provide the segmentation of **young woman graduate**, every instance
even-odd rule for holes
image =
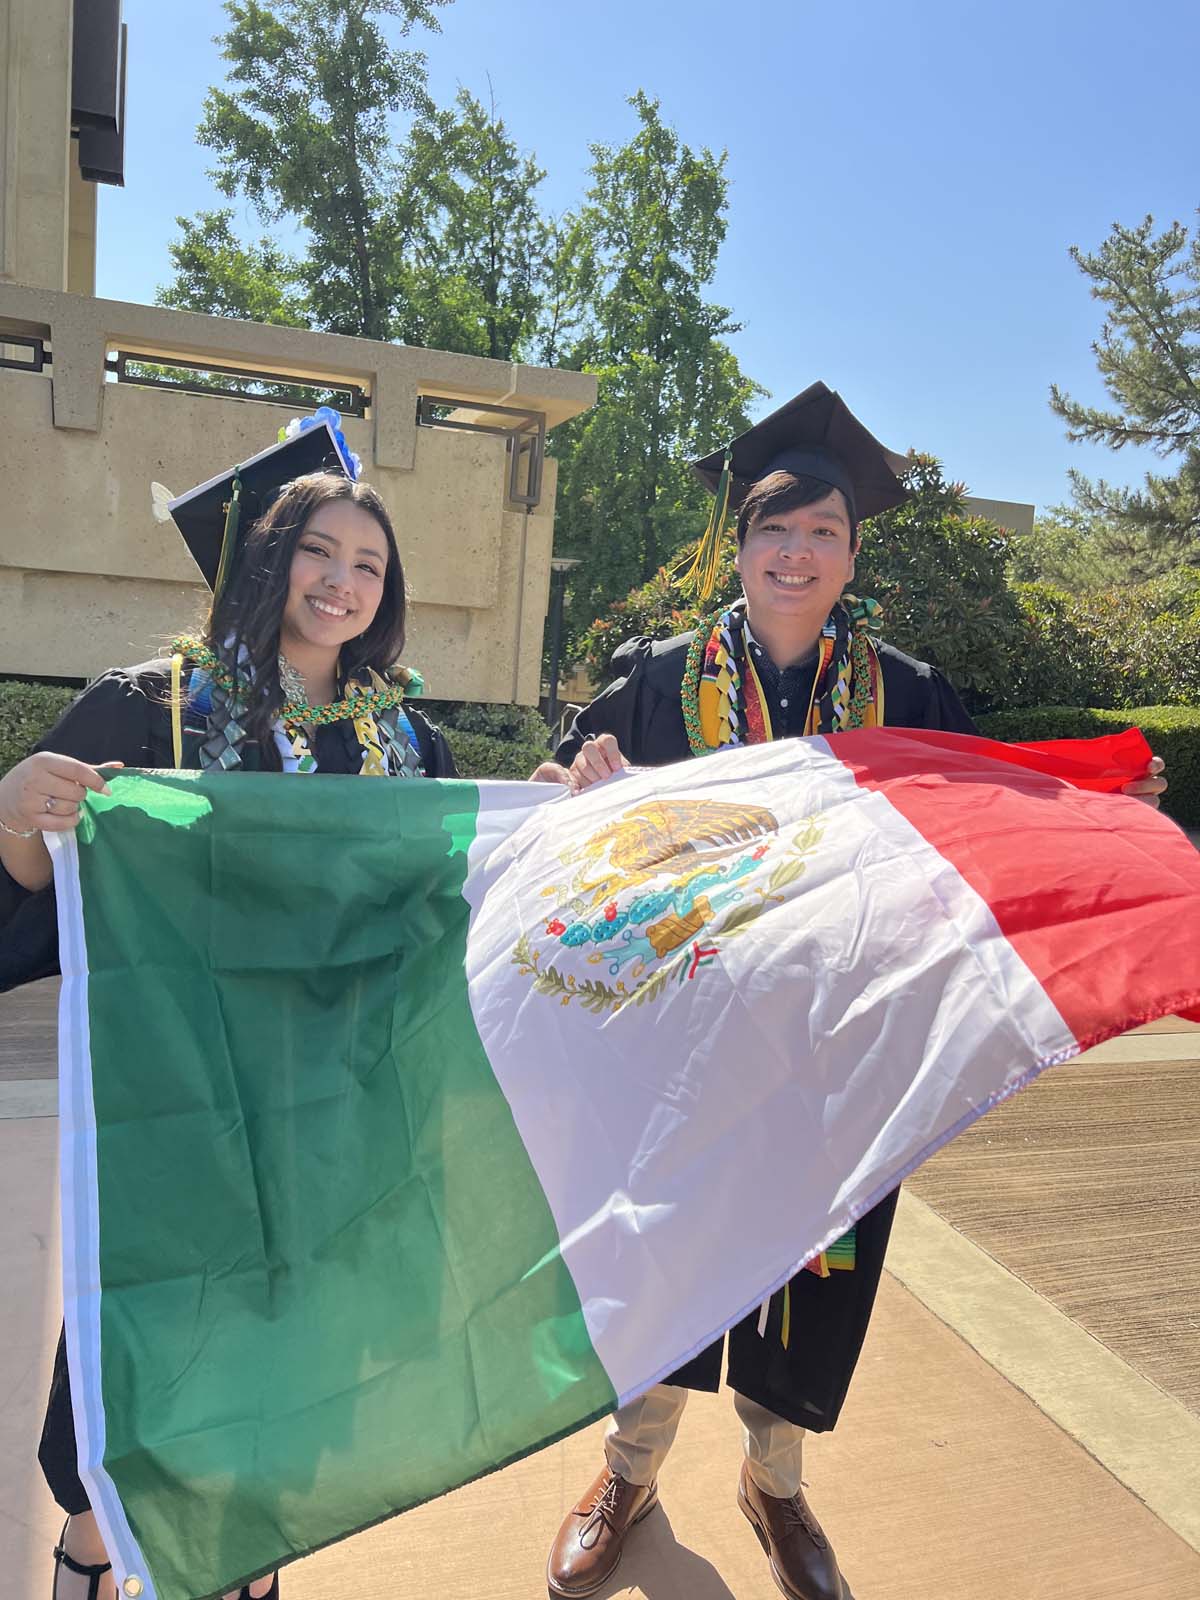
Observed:
[[[844,592],[854,577],[859,522],[903,501],[902,458],[885,450],[826,385],[816,383],[723,450],[694,464],[717,500],[691,576],[701,600],[710,599],[727,515],[736,511],[737,559],[745,596],[694,633],[658,642],[638,637],[620,646],[613,658],[622,675],[578,716],[552,762],[533,776],[583,787],[629,764],[663,765],[732,745],[882,724],[968,733],[974,728],[950,682],[937,670],[877,638],[877,606]],[[765,1550],[778,1587],[793,1600],[841,1600],[845,1591],[834,1553],[800,1489],[804,1430],[829,1431],[838,1419],[870,1320],[896,1203],[894,1193],[861,1219],[855,1229],[728,1335],[728,1380],[743,1429],[745,1455],[737,1498]],[[674,1439],[689,1388],[715,1391],[720,1383],[724,1339],[614,1416],[606,1440],[606,1467],[564,1521],[549,1556],[548,1587],[559,1597],[585,1596],[602,1587],[618,1563],[627,1532],[656,1504],[658,1471]],[[1131,788],[1156,802],[1163,782],[1150,774]],[[744,1227],[754,1227],[754,1197],[746,1195]]]
[[[106,673],[83,692],[33,754],[0,779],[0,914],[7,910],[2,988],[57,969],[50,858],[42,836],[74,827],[85,791],[105,789],[102,768],[120,765],[410,778],[456,776],[452,757],[441,733],[406,700],[421,687],[418,673],[396,665],[405,637],[405,582],[394,530],[380,495],[362,481],[331,415],[312,426],[294,424],[292,435],[246,464],[172,503],[172,513],[214,595],[201,633],[174,641],[170,656]],[[60,1339],[39,1457],[51,1491],[69,1517],[55,1553],[53,1600],[108,1600],[115,1592],[96,1523],[78,1472],[65,1341]],[[278,1595],[277,1574],[242,1589],[241,1600]]]

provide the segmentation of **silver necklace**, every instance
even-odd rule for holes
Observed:
[[[283,691],[285,702],[298,702],[303,705],[307,700],[307,687],[303,675],[280,653],[278,657],[278,668],[280,684]]]

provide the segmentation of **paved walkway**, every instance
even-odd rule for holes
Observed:
[[[1200,1031],[1166,1020],[1106,1044],[1063,1070],[1054,1070],[975,1125],[912,1178],[909,1187],[939,1213],[1147,1378],[1193,1409],[1200,1408]]]
[[[1200,1167],[1200,1030],[1172,1021],[1144,1029],[1052,1073],[963,1136],[912,1179],[903,1198],[878,1309],[841,1428],[810,1443],[807,1471],[811,1499],[835,1543],[857,1600],[1187,1600],[1200,1594],[1200,1218],[1196,1174]],[[0,1256],[7,1293],[0,1300],[0,1567],[5,1598],[48,1594],[47,1555],[59,1522],[32,1455],[58,1320],[51,985],[0,999]],[[599,1467],[601,1427],[592,1428],[514,1467],[296,1565],[285,1576],[285,1600],[392,1600],[409,1595],[451,1600],[544,1596],[544,1553],[561,1515]],[[739,1452],[734,1414],[725,1395],[694,1397],[662,1482],[663,1505],[638,1529],[615,1581],[601,1593],[659,1600],[764,1600],[775,1594],[756,1542],[734,1505]]]

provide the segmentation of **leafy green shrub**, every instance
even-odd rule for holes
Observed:
[[[550,757],[546,725],[535,709],[508,705],[479,705],[451,702],[422,702],[422,708],[445,730],[459,769],[463,776],[526,779],[536,766]],[[0,682],[0,775],[22,760],[72,701],[78,691],[60,686],[21,682]]]
[[[75,697],[77,690],[61,686],[18,681],[0,682],[0,774],[5,773],[31,753],[35,744],[51,727]]]
[[[534,768],[551,756],[546,723],[536,709],[512,704],[483,704],[468,702],[421,700],[421,707],[444,732],[462,777],[527,779]]]
[[[485,704],[470,702],[422,700],[418,703],[422,710],[444,730],[454,729],[466,733],[533,744],[546,744],[548,732],[544,719],[535,708],[512,704]]]
[[[1010,538],[1008,570],[1011,583],[1043,582],[1074,593],[1105,591],[1122,585],[1141,584],[1164,574],[1173,575],[1185,560],[1193,562],[1193,574],[1200,565],[1200,540],[1195,540],[1192,554],[1188,556],[1178,543],[1095,510],[1076,505],[1049,506],[1035,521],[1031,532]]]
[[[735,541],[728,539],[721,553],[715,596],[701,608],[697,608],[677,585],[672,574],[676,563],[659,569],[653,578],[620,601],[613,603],[604,617],[596,619],[583,637],[585,657],[593,679],[602,686],[612,679],[611,654],[625,640],[640,635],[659,640],[690,631],[741,596],[741,583],[734,565]],[[695,541],[680,554],[678,565],[686,567],[696,549]]]
[[[1150,703],[1200,706],[1200,604],[1192,610],[1186,588],[1176,576],[1133,587],[1080,597],[1071,610],[1076,626],[1098,640],[1105,640],[1121,679],[1121,695],[1112,703],[1117,706],[1135,706]]]
[[[1030,645],[1017,674],[1017,704],[1042,705],[1087,703],[1093,706],[1126,707],[1154,703],[1200,706],[1200,574],[1190,568],[1139,585],[1076,595],[1041,584],[1019,585],[1016,592],[1030,631]]]
[[[467,733],[454,729],[445,732],[461,777],[526,780],[537,766],[551,757],[547,747],[526,742],[501,740],[484,734]]]
[[[1170,705],[1146,706],[1121,709],[1052,705],[986,715],[978,718],[980,729],[992,738],[1016,743],[1064,738],[1092,738],[1136,726],[1141,729],[1155,754],[1164,759],[1169,787],[1162,800],[1162,809],[1183,827],[1200,828],[1200,708]]]
[[[935,457],[914,453],[903,476],[911,499],[865,523],[853,590],[877,600],[883,608],[883,637],[893,645],[942,669],[973,713],[1011,704],[1014,669],[1026,646],[1027,624],[1006,579],[1008,536],[999,526],[984,518],[965,514],[965,486],[947,481]]]
[[[1127,687],[1109,637],[1098,637],[1080,622],[1076,614],[1077,597],[1042,582],[1017,585],[1013,591],[1025,619],[1026,646],[1014,666],[1012,691],[1001,708],[1088,705],[1095,707],[1111,707],[1119,704]],[[1133,694],[1135,700],[1149,697]]]

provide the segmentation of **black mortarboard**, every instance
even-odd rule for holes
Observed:
[[[777,470],[811,476],[843,491],[856,521],[866,519],[902,502],[908,495],[897,475],[906,465],[906,457],[886,449],[852,414],[839,395],[818,381],[734,440],[731,445],[692,464],[694,470],[713,494],[717,493],[727,454],[731,471],[729,510],[737,510],[754,483]]]
[[[900,503],[908,496],[897,475],[906,466],[906,458],[886,449],[853,415],[837,393],[818,381],[721,449],[691,464],[715,498],[709,525],[681,582],[704,601],[714,592],[722,538],[729,512],[738,510],[755,483],[778,470],[811,477],[843,492],[855,523]]]
[[[298,477],[323,470],[351,476],[329,423],[321,422],[275,444],[182,495],[169,500],[167,508],[208,585],[216,592],[228,525],[230,549],[224,554],[227,569],[238,538],[265,513],[282,487]]]

